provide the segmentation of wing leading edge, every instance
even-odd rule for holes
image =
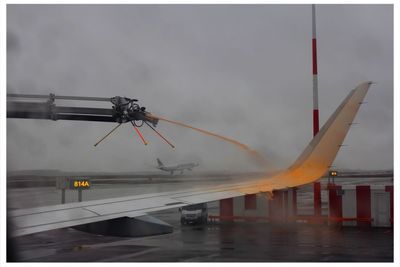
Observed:
[[[365,82],[352,90],[297,159],[290,167],[271,176],[266,176],[254,181],[202,188],[160,193],[90,201],[11,211],[7,214],[14,223],[13,236],[20,236],[48,230],[107,220],[122,217],[134,217],[141,216],[149,212],[162,210],[238,196],[251,193],[266,192],[307,184],[319,179],[328,170],[335,158],[367,92],[372,82]]]

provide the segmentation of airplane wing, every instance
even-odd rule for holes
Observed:
[[[262,177],[252,181],[233,183],[217,186],[171,192],[140,195],[67,204],[10,211],[8,215],[15,225],[11,236],[19,236],[44,231],[123,217],[137,217],[152,212],[194,204],[207,202],[249,194],[277,190],[307,184],[319,179],[328,169],[334,160],[357,112],[372,82],[364,82],[355,89],[351,91],[298,158],[290,167],[271,176]]]
[[[171,192],[124,197],[65,204],[26,209],[21,209],[9,212],[9,218],[13,221],[15,229],[11,232],[13,236],[18,236],[55,229],[95,222],[124,217],[136,217],[144,215],[150,212],[180,207],[193,204],[206,202],[243,195],[240,190],[250,186],[254,186],[257,184],[235,184],[237,185],[209,188],[202,188],[195,190],[186,190]]]

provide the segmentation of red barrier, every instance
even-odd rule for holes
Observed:
[[[319,182],[314,182],[313,186],[314,192],[314,216],[320,216],[321,214],[321,183]]]
[[[269,217],[257,216],[223,216],[213,215],[209,215],[209,219],[212,221],[218,220],[223,221],[232,221],[236,220],[253,221],[257,221],[262,220],[269,221],[270,219]]]
[[[390,193],[390,221],[393,227],[393,210],[394,206],[393,191],[393,185],[389,186],[387,186],[385,187],[385,191]]]
[[[293,188],[292,189],[292,214],[293,216],[297,216],[297,188],[295,187]]]
[[[341,190],[341,186],[337,186],[333,184],[328,184],[329,196],[329,217],[332,218],[342,218],[342,201]]]
[[[371,191],[370,186],[356,186],[356,202],[357,218],[371,218]],[[371,226],[371,223],[368,221],[357,221],[357,226]]]
[[[292,222],[304,221],[309,222],[318,222],[318,223],[331,221],[336,222],[352,221],[361,222],[371,222],[374,220],[371,218],[364,218],[360,217],[352,218],[334,217],[322,216],[309,216],[306,215],[302,216],[296,216],[288,217],[288,220]],[[248,221],[258,221],[262,220],[269,221],[271,220],[271,217],[259,216],[227,216],[209,215],[209,219],[212,221],[220,220],[227,221],[241,220]]]
[[[220,216],[233,216],[233,198],[227,198],[229,199],[224,199],[220,200]]]
[[[246,195],[245,196],[245,210],[253,210],[257,209],[257,198],[256,194],[248,194]]]
[[[374,220],[371,218],[347,218],[339,217],[319,216],[309,216],[306,215],[302,216],[297,216],[290,218],[291,220],[300,221],[313,222],[317,222],[319,223],[331,221],[332,222],[342,222],[347,221],[366,222],[371,222]]]
[[[283,218],[286,220],[289,215],[289,207],[288,209],[289,203],[289,191],[284,191],[283,194]]]
[[[269,214],[272,221],[277,222],[282,222],[284,218],[284,205],[283,191],[273,191],[273,198],[268,201],[269,207]]]

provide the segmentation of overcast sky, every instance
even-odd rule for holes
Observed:
[[[311,13],[311,5],[249,5],[245,6],[175,5],[163,6],[127,5],[7,5],[7,77],[8,93],[49,94],[112,97],[117,95],[136,98],[152,113],[180,121],[233,138],[254,148],[266,157],[274,167],[283,167],[293,162],[312,138]],[[355,120],[358,124],[351,129],[334,164],[338,168],[367,169],[391,169],[393,165],[393,10],[391,5],[317,5],[317,27],[320,121],[321,126],[350,91],[363,81],[371,80],[376,82],[369,92]],[[202,163],[198,170],[254,170],[257,166],[236,147],[186,129],[160,122],[157,128],[177,146],[174,151],[149,129],[142,129],[150,144],[144,147],[130,124],[126,124],[96,148],[92,145],[115,126],[109,123],[7,119],[7,166],[9,171],[29,169],[58,169],[66,171],[141,171],[150,170],[157,157],[171,164],[194,161]],[[56,104],[68,105],[73,103],[56,101]]]

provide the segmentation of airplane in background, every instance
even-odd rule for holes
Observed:
[[[193,168],[199,166],[199,164],[198,163],[194,163],[180,164],[173,166],[165,166],[158,157],[157,160],[158,166],[155,168],[165,171],[170,172],[171,175],[173,175],[175,171],[180,171],[180,174],[183,174],[183,171],[186,170],[192,171]]]

